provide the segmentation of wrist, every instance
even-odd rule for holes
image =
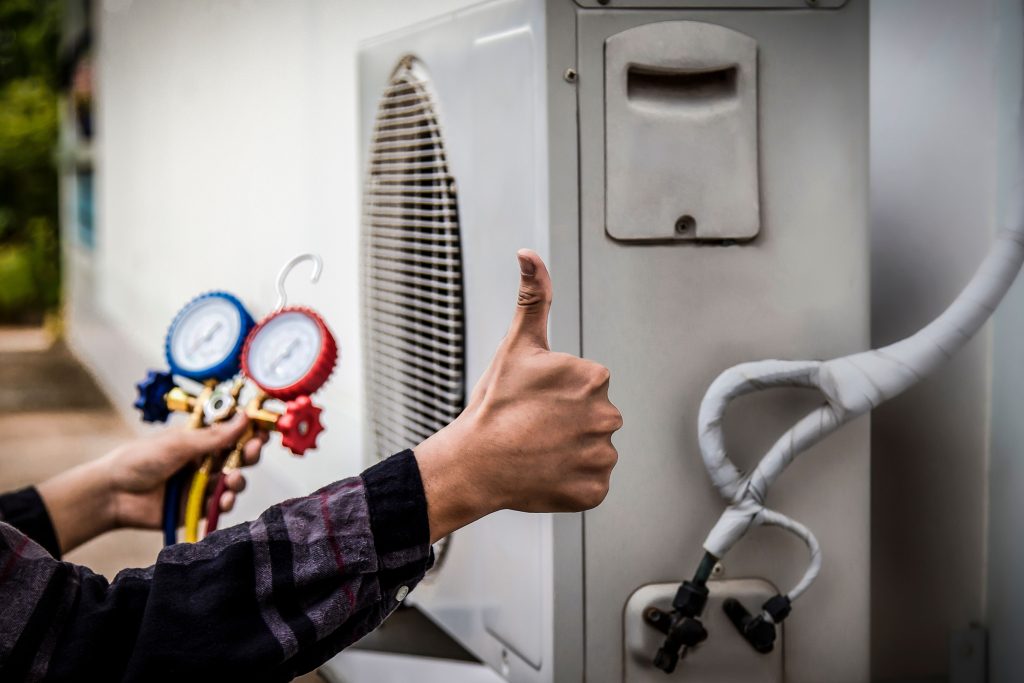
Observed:
[[[117,506],[117,492],[115,483],[111,473],[111,466],[106,457],[102,457],[83,465],[82,483],[83,491],[82,498],[88,498],[90,502],[84,502],[84,509],[89,510],[91,514],[95,516],[95,523],[89,526],[94,536],[114,529],[118,527]]]
[[[431,539],[432,543],[464,526],[506,506],[504,496],[492,485],[471,449],[467,435],[472,433],[472,427],[462,417],[430,437],[414,449],[415,456],[426,496]]]
[[[116,498],[105,457],[76,467],[40,484],[37,488],[49,512],[62,552],[66,552],[99,535],[116,527]]]
[[[116,475],[119,465],[117,458],[113,457],[115,451],[89,464],[95,467],[95,485],[98,499],[104,502],[101,516],[105,521],[106,530],[118,529],[127,526],[123,521],[120,511],[122,507],[121,500],[128,492],[122,490]]]
[[[110,465],[104,457],[89,463],[93,467],[92,476],[92,491],[98,504],[98,513],[100,520],[101,531],[109,531],[119,527],[118,512],[118,491],[111,473]]]

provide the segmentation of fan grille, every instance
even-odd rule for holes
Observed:
[[[455,183],[449,171],[436,111],[422,65],[408,56],[397,66],[380,101],[373,130],[363,208],[364,326],[366,337],[368,398],[375,453],[378,458],[414,446],[455,419],[464,407],[464,325],[461,250]]]

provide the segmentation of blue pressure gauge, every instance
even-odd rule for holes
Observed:
[[[165,348],[166,358],[172,373],[200,381],[212,379],[224,381],[238,373],[241,351],[246,338],[255,322],[242,303],[230,293],[214,291],[196,297],[181,309],[171,324],[167,334]]]

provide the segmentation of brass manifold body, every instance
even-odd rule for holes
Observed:
[[[209,406],[219,419],[214,421],[223,421],[234,415],[241,391],[245,384],[243,378],[236,378],[229,393],[230,399],[216,391],[214,382],[208,382],[201,393],[196,396],[177,386],[167,393],[165,400],[168,409],[173,412],[181,412],[190,414],[190,427],[204,427],[206,410]],[[247,402],[244,411],[250,422],[247,428],[221,466],[221,477],[227,476],[228,472],[241,467],[244,446],[255,434],[257,430],[271,431],[275,429],[282,414],[268,410],[263,406],[269,397],[261,390],[257,390],[256,394]],[[213,453],[207,455],[194,475],[189,489],[185,510],[184,527],[186,543],[199,541],[199,526],[210,477],[215,471],[219,454]],[[215,491],[212,505],[220,505],[216,498],[219,493]]]
[[[268,410],[263,406],[269,398],[262,390],[258,390],[256,394],[247,402],[244,411],[254,428],[273,432],[282,414]],[[165,399],[168,409],[173,412],[192,413],[197,407],[201,409],[205,402],[214,398],[212,394],[206,396],[206,393],[196,396],[189,393],[180,387],[176,387],[167,394]],[[232,387],[233,398],[237,401],[237,395]],[[233,414],[233,410],[225,417],[229,417]],[[239,382],[234,386],[240,386]]]

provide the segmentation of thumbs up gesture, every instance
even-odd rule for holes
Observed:
[[[499,508],[536,512],[582,511],[599,505],[606,496],[617,453],[610,438],[622,425],[622,416],[608,398],[610,371],[597,363],[548,349],[547,322],[552,299],[552,282],[546,267],[538,255],[528,249],[519,251],[520,283],[512,324],[487,369],[475,387],[465,410],[456,420],[414,449],[427,498],[432,541]]]

